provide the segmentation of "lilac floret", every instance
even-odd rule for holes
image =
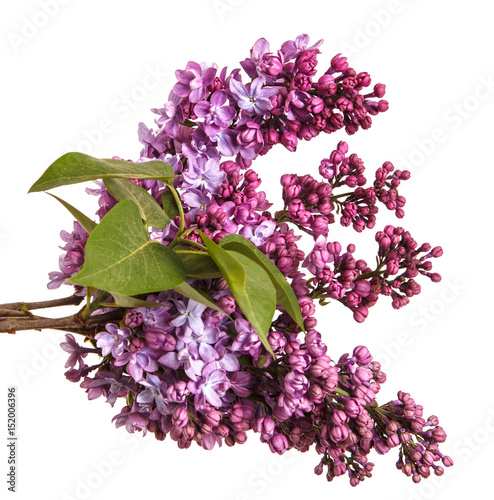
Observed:
[[[236,101],[238,106],[249,113],[255,115],[265,115],[272,107],[271,97],[275,95],[280,91],[276,88],[263,88],[264,80],[260,76],[253,81],[245,85],[239,81],[234,79],[230,79],[230,92]]]
[[[95,337],[96,342],[98,347],[102,349],[102,355],[107,356],[110,352],[114,358],[119,356],[128,348],[129,344],[128,338],[131,334],[130,328],[119,328],[117,324],[109,323],[104,326],[107,331],[98,333]]]

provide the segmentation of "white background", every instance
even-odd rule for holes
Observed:
[[[325,40],[318,68],[324,72],[332,56],[343,51],[356,71],[368,71],[375,82],[386,83],[390,111],[376,118],[372,129],[348,138],[343,132],[302,144],[295,155],[279,148],[255,162],[271,199],[277,201],[279,176],[284,172],[317,173],[318,164],[343,138],[371,170],[388,160],[414,173],[402,190],[408,201],[405,219],[399,222],[419,240],[442,245],[446,254],[434,264],[444,281],[437,285],[422,281],[424,292],[402,311],[393,311],[384,297],[362,326],[354,323],[349,312],[336,303],[319,312],[321,330],[333,358],[364,343],[382,364],[389,377],[380,394],[383,404],[403,388],[424,406],[424,415],[437,414],[449,437],[443,448],[457,463],[441,478],[433,477],[417,486],[393,467],[398,453],[371,457],[376,464],[374,477],[352,490],[345,476],[330,484],[311,472],[319,460],[314,450],[277,457],[252,434],[246,445],[205,451],[195,446],[182,452],[170,438],[164,442],[128,435],[110,422],[115,410],[101,400],[88,403],[86,393],[63,377],[66,354],[55,346],[64,336],[55,332],[25,332],[0,336],[0,441],[6,434],[7,386],[18,387],[18,498],[85,499],[153,497],[239,500],[273,498],[293,499],[344,496],[349,500],[366,496],[383,500],[486,498],[494,428],[494,397],[492,392],[491,249],[485,235],[492,231],[492,117],[494,98],[492,15],[486,1],[407,0],[334,2],[242,0],[127,1],[23,0],[0,6],[1,93],[0,302],[40,300],[65,296],[71,289],[46,290],[47,272],[57,269],[61,229],[71,230],[72,218],[54,200],[43,194],[27,194],[27,190],[52,161],[71,149],[102,157],[138,158],[137,124],[141,121],[152,127],[154,116],[148,109],[162,106],[174,82],[174,69],[183,69],[189,60],[212,62],[234,69],[259,37],[266,37],[273,49],[302,33]],[[376,247],[370,230],[359,236],[335,226],[331,238],[357,243],[357,252],[371,261]],[[56,192],[90,215],[96,210],[95,199],[85,195],[82,185]],[[0,443],[0,497],[6,494],[7,440]],[[378,226],[394,222],[386,213]]]

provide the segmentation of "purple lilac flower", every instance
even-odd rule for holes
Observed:
[[[191,343],[187,345],[179,342],[177,345],[177,350],[175,351],[168,352],[159,358],[159,363],[166,367],[177,370],[182,366],[187,376],[192,380],[196,380],[201,373],[204,366],[204,361],[200,357],[197,343]]]
[[[207,89],[206,87],[212,83],[216,74],[217,68],[213,67],[208,68],[204,68],[197,63],[190,61],[186,66],[186,70],[177,70],[175,73],[178,81],[173,88],[173,93],[181,97],[188,97],[191,103],[197,103],[206,97],[207,93]]]
[[[233,79],[230,80],[230,91],[240,108],[251,114],[264,116],[272,107],[272,103],[270,97],[278,93],[280,91],[276,88],[263,88],[264,83],[263,78],[259,77],[245,85],[243,85],[240,81]]]
[[[309,41],[309,35],[303,34],[297,37],[294,41],[290,40],[282,44],[281,49],[287,61],[296,57],[301,53],[306,50],[315,50],[319,53],[318,47],[323,43],[322,39],[317,42],[312,46],[308,47]]]
[[[189,299],[186,304],[182,301],[178,300],[174,301],[178,314],[171,322],[172,325],[176,327],[184,326],[190,328],[194,332],[201,333],[204,327],[202,315],[207,306]]]
[[[61,348],[70,355],[65,365],[66,368],[73,368],[78,362],[81,366],[84,363],[83,360],[87,355],[87,354],[92,352],[95,353],[98,351],[96,349],[81,347],[76,341],[73,335],[69,333],[65,335],[65,341],[60,344]]]
[[[107,356],[110,352],[114,358],[119,356],[128,348],[129,344],[128,338],[131,334],[130,328],[119,328],[118,325],[111,323],[105,324],[106,332],[99,332],[95,337],[97,346],[102,349],[102,355]]]
[[[89,401],[90,400],[96,399],[102,395],[106,397],[106,401],[113,407],[117,399],[117,398],[125,396],[130,391],[136,391],[136,387],[134,382],[130,377],[122,376],[121,369],[118,372],[101,370],[96,373],[94,380],[88,377],[81,383],[81,387],[86,389]]]
[[[207,450],[218,444],[243,444],[248,429],[254,429],[276,454],[295,448],[303,452],[314,445],[323,458],[315,470],[318,475],[327,467],[327,479],[347,473],[353,486],[371,475],[373,465],[366,456],[373,447],[381,454],[401,445],[399,467],[416,482],[432,473],[442,476],[444,469],[434,463],[441,460],[445,467],[453,464],[437,447],[447,438],[436,417],[422,418],[422,409],[408,394],[399,392],[397,400],[383,406],[383,414],[374,405],[375,397],[386,377],[363,345],[333,363],[315,327],[314,289],[325,298],[337,298],[352,310],[356,321],[363,321],[379,294],[391,296],[394,308],[403,305],[421,289],[413,279],[419,272],[437,281],[440,276],[432,272],[428,258],[439,256],[440,251],[426,244],[419,248],[406,231],[390,226],[376,236],[383,269],[379,276],[362,259],[353,258],[354,244],[343,254],[340,243],[325,243],[329,225],[339,213],[341,224],[360,229],[374,226],[377,200],[402,218],[405,200],[396,189],[410,174],[394,170],[388,161],[377,173],[373,188],[364,188],[363,162],[355,155],[346,157],[347,147],[343,142],[321,165],[322,183],[307,176],[286,175],[282,180],[285,208],[274,223],[257,174],[249,169],[253,160],[279,142],[294,152],[299,140],[309,140],[322,132],[331,133],[343,127],[349,135],[371,126],[371,117],[387,109],[387,101],[368,100],[384,96],[384,85],[376,84],[372,93],[360,92],[371,83],[369,75],[352,70],[344,57],[336,56],[326,74],[315,80],[319,42],[309,47],[309,37],[301,34],[296,40],[285,42],[280,51],[271,54],[267,40],[259,39],[242,65],[253,81],[243,86],[238,68],[228,75],[225,67],[217,78],[215,68],[191,62],[177,74],[178,81],[163,109],[153,111],[158,114],[156,133],[141,123],[138,136],[144,147],[140,163],[158,159],[172,164],[185,209],[185,229],[198,228],[217,242],[227,233],[240,233],[258,246],[290,281],[300,306],[307,334],[301,333],[286,312],[281,312],[267,338],[277,357],[259,358],[264,348],[256,332],[242,314],[223,279],[200,280],[193,284],[206,291],[231,317],[180,297],[173,290],[146,297],[158,303],[152,309],[130,309],[124,319],[131,330],[111,324],[95,340],[107,358],[93,379],[86,375],[99,366],[89,367],[82,362],[88,351],[69,338],[66,343],[71,368],[65,376],[74,382],[85,376],[81,385],[92,399],[104,395],[112,406],[119,396],[134,401],[113,419],[130,432],[151,432],[161,441],[168,433],[180,448],[188,448],[194,441]],[[64,234],[67,254],[51,283],[54,288],[67,279],[62,266],[76,268],[84,255],[74,235]],[[306,260],[288,221],[318,240]],[[163,230],[151,230],[151,238],[168,245],[177,235],[179,217]],[[160,203],[166,186],[159,180],[136,181]],[[116,201],[101,184],[98,215],[102,218]],[[332,197],[333,189],[341,187],[350,194]],[[315,277],[306,277],[300,270],[301,261]],[[225,156],[236,156],[234,161],[221,162]],[[198,238],[192,230],[189,238]]]
[[[256,226],[252,226],[248,225],[244,226],[239,232],[240,234],[248,239],[257,246],[259,247],[263,245],[267,238],[273,234],[276,228],[276,223],[273,221],[267,220]]]
[[[206,160],[214,158],[219,162],[220,154],[215,144],[210,137],[206,134],[202,125],[197,127],[194,131],[190,133],[190,137],[181,144],[181,152],[189,161],[188,167],[196,162],[200,158]],[[188,127],[186,127],[190,131]]]
[[[227,128],[229,129],[222,129],[217,133],[210,137],[211,141],[217,144],[218,150],[222,156],[234,156],[239,152],[239,148],[237,140],[237,131]]]
[[[249,387],[250,387],[253,381],[253,378],[251,374],[242,370],[233,372],[229,377],[230,379],[231,388],[238,396],[243,397],[248,397],[252,392]]]
[[[226,374],[225,370],[216,368],[216,363],[213,362],[205,366],[200,377],[197,381],[189,381],[188,386],[191,392],[195,395],[194,402],[196,408],[201,410],[206,408],[206,402],[217,408],[221,407],[223,403],[221,398],[225,395],[230,386],[230,382]]]
[[[132,352],[125,352],[115,360],[115,366],[126,366],[127,371],[137,383],[142,380],[144,371],[149,372],[154,372],[158,369],[158,365],[156,359],[157,354],[155,350],[148,347],[146,347],[138,351]]]
[[[250,58],[246,59],[240,63],[242,67],[246,72],[250,78],[254,78],[259,75],[260,64],[265,53],[269,53],[269,45],[268,41],[264,38],[259,38],[255,43],[250,52]]]
[[[148,388],[137,395],[136,402],[144,404],[155,403],[158,411],[163,415],[168,415],[166,395],[167,385],[157,375],[147,374],[146,380],[140,380],[140,385]]]
[[[182,194],[181,199],[190,209],[188,213],[193,221],[196,213],[201,212],[205,212],[207,208],[212,202],[212,194],[208,191],[202,191],[198,189],[192,188]]]
[[[195,114],[200,118],[204,118],[204,130],[208,136],[213,136],[219,132],[223,128],[228,128],[236,114],[235,109],[231,106],[225,104],[227,101],[227,92],[220,90],[212,94],[209,102],[207,101],[202,101],[197,103],[194,108]]]
[[[130,310],[131,313],[140,314],[142,317],[142,329],[146,331],[153,328],[159,328],[167,331],[171,329],[170,322],[171,317],[169,313],[170,305],[157,302],[157,306],[148,308],[142,307],[135,308]],[[152,239],[158,239],[153,235],[158,234],[157,230],[152,231],[153,237]],[[148,297],[148,301],[152,302],[155,301],[152,297]]]
[[[48,289],[56,289],[69,278],[79,271],[85,260],[85,245],[88,238],[88,234],[76,220],[74,223],[74,229],[72,234],[62,230],[59,237],[67,244],[61,249],[67,252],[59,257],[59,267],[61,272],[56,271],[48,273],[50,281],[47,286]]]
[[[201,157],[196,159],[195,162],[190,162],[188,171],[183,173],[183,182],[182,187],[186,189],[195,188],[209,191],[216,195],[227,173],[219,170],[219,161],[215,158],[206,159]]]
[[[241,352],[248,353],[253,357],[257,356],[261,351],[261,342],[257,334],[251,324],[247,321],[241,318],[235,319],[235,328],[238,334],[233,343],[232,344],[232,350]]]
[[[131,406],[133,407],[124,406],[121,412],[113,417],[112,421],[114,421],[117,428],[125,426],[128,433],[133,433],[137,431],[142,431],[144,436],[147,432],[147,427],[149,423],[149,417],[144,413],[140,411],[136,403]]]
[[[180,104],[181,98],[172,93],[170,96],[170,100],[166,103],[162,109],[151,109],[151,111],[161,116],[156,121],[157,124],[163,127],[167,135],[173,138],[178,135],[179,125],[184,122],[184,115],[182,107]]]

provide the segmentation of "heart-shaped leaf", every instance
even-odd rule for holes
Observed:
[[[64,155],[51,164],[38,180],[31,187],[29,192],[45,191],[60,186],[100,179],[112,178],[137,179],[152,179],[161,180],[167,184],[172,182],[174,175],[172,167],[168,164],[159,160],[139,163],[113,159],[98,159],[82,153],[72,152]]]
[[[82,285],[130,296],[159,291],[172,288],[183,282],[185,278],[185,270],[181,260],[175,252],[157,241],[150,241],[147,230],[142,221],[138,207],[130,200],[123,200],[110,210],[92,232],[86,244],[86,262],[78,273],[67,281],[74,284]]]
[[[275,287],[276,291],[277,303],[281,305],[302,330],[304,330],[303,318],[297,298],[292,288],[276,265],[250,241],[241,235],[231,234],[222,238],[219,244],[222,248],[229,250],[234,250],[245,255],[263,267]]]
[[[238,252],[224,249],[203,234],[200,233],[209,254],[216,264],[225,278],[234,297],[246,318],[255,330],[266,349],[275,357],[267,338],[267,334],[270,329],[276,307],[276,290],[264,268],[248,257]]]
[[[165,228],[171,222],[168,216],[149,192],[140,186],[126,179],[108,178],[103,181],[110,194],[120,201],[127,199],[132,200],[138,206],[142,219],[145,220],[147,225],[156,228]]]

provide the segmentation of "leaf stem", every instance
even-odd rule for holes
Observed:
[[[175,238],[167,247],[172,248],[177,245],[184,230],[185,225],[183,207],[179,195],[175,188],[170,183],[168,185],[176,203],[180,218],[180,225],[177,234]]]
[[[92,313],[101,307],[103,301],[107,299],[111,294],[106,291],[101,291],[94,300],[84,308],[80,314],[81,319],[84,321],[88,320]]]

